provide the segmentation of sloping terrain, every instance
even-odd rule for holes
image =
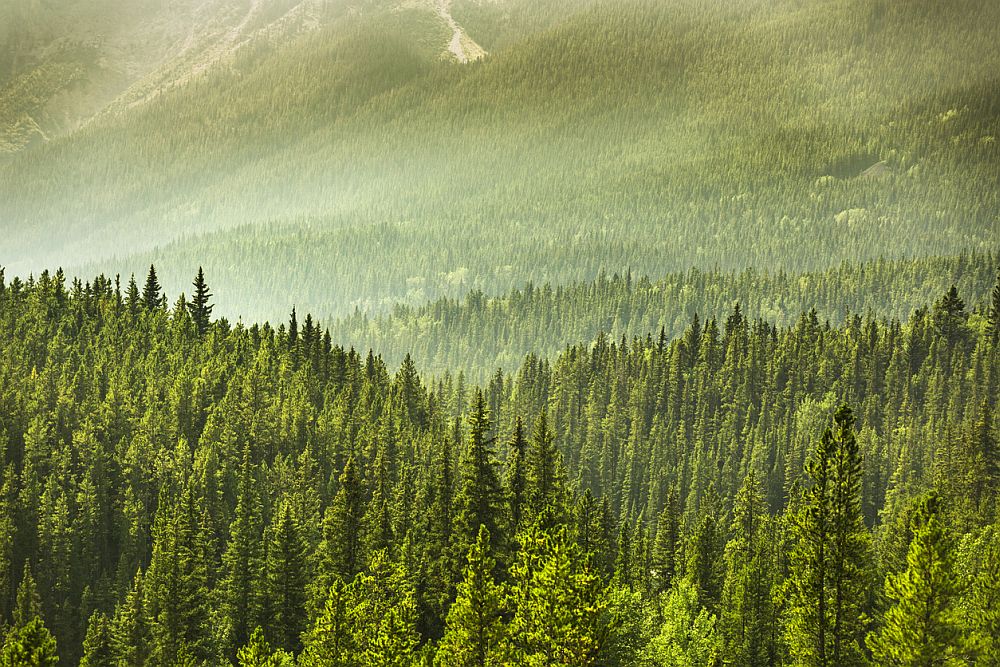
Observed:
[[[997,137],[1000,133],[1000,49],[996,35],[1000,8],[985,0],[886,2],[835,0],[729,3],[697,2],[494,3],[465,0],[450,7],[456,23],[490,55],[462,66],[444,52],[455,34],[429,3],[342,8],[344,18],[291,39],[261,40],[238,48],[230,59],[134,108],[110,112],[74,133],[0,162],[0,256],[12,273],[56,264],[142,273],[155,260],[170,291],[184,289],[199,264],[207,267],[223,300],[243,304],[244,316],[277,317],[285,312],[290,291],[323,316],[480,289],[500,293],[526,282],[592,280],[602,270],[655,276],[694,265],[735,269],[753,265],[798,270],[829,267],[839,261],[995,249],[1000,225]]]

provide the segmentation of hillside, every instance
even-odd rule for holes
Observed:
[[[142,274],[151,260],[161,267],[168,290],[179,291],[200,264],[210,265],[220,292],[239,302],[256,275],[279,296],[229,314],[277,318],[303,283],[326,294],[300,304],[303,309],[342,314],[480,289],[496,294],[522,285],[592,280],[604,271],[654,276],[695,266],[740,269],[753,265],[796,271],[828,268],[842,261],[993,250],[997,238],[1000,108],[996,3],[979,0],[952,3],[828,0],[728,4],[709,2],[475,3],[453,2],[452,15],[489,56],[464,66],[443,54],[453,35],[434,7],[372,9],[291,39],[246,45],[225,62],[137,107],[107,113],[77,132],[4,158],[0,166],[0,256],[11,271],[23,274],[41,263]]]
[[[511,373],[529,354],[551,360],[564,350],[568,341],[618,340],[661,333],[667,342],[680,336],[696,314],[702,323],[726,321],[736,304],[750,321],[761,318],[781,328],[794,325],[803,312],[815,311],[819,320],[839,325],[849,316],[877,315],[904,320],[955,284],[970,305],[984,304],[995,281],[1000,259],[995,254],[848,264],[823,272],[792,274],[753,269],[737,273],[690,271],[657,278],[601,275],[596,281],[563,285],[528,286],[492,298],[477,289],[459,298],[444,298],[417,306],[398,305],[390,312],[372,317],[361,311],[330,324],[332,338],[361,351],[372,349],[390,364],[399,364],[408,353],[420,361],[422,370],[434,374],[463,372],[470,381],[485,383],[499,368]]]

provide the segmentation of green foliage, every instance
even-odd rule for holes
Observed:
[[[456,597],[448,614],[444,636],[437,649],[434,662],[441,667],[477,667],[498,666],[503,664],[507,647],[507,636],[503,616],[505,612],[505,590],[493,580],[495,562],[490,553],[490,536],[484,525],[480,530],[477,540],[469,552],[463,580],[458,586]]]
[[[699,592],[689,579],[681,579],[661,599],[663,623],[647,648],[645,658],[650,664],[658,666],[699,667],[721,664],[722,640],[715,616],[698,604]]]
[[[963,638],[944,641],[953,656],[988,664],[996,650],[996,486],[989,474],[973,480],[957,474],[972,461],[988,474],[996,464],[997,427],[990,411],[1000,361],[982,302],[968,299],[960,329],[939,328],[940,312],[919,308],[905,321],[851,315],[833,325],[806,311],[790,326],[778,327],[733,308],[724,322],[698,317],[679,338],[647,336],[573,344],[551,360],[529,356],[514,375],[495,374],[484,389],[458,375],[422,376],[408,364],[393,374],[380,358],[336,346],[309,315],[278,327],[214,321],[199,335],[187,309],[142,306],[140,296],[105,278],[67,284],[64,275],[43,273],[34,281],[3,280],[0,292],[0,467],[5,470],[2,494],[12,528],[9,563],[31,566],[0,592],[5,623],[19,627],[43,617],[67,664],[87,660],[142,667],[233,662],[245,646],[256,660],[368,666],[468,659],[462,652],[480,611],[488,611],[484,632],[507,638],[491,659],[511,664],[616,664],[731,661],[740,664],[812,664],[821,644],[840,665],[869,658],[860,633],[891,627],[876,582],[906,582],[916,525],[908,519],[910,501],[941,481],[941,515],[960,544],[949,621]],[[868,554],[872,531],[878,536],[877,560]],[[512,520],[521,487],[522,520]],[[270,647],[252,639],[258,625]],[[530,437],[518,424],[537,423]],[[848,400],[857,412],[834,409]]]
[[[566,341],[592,341],[602,333],[614,340],[660,332],[669,340],[684,334],[694,313],[723,322],[737,302],[750,322],[759,317],[780,326],[793,326],[800,314],[815,308],[818,317],[836,324],[853,314],[876,313],[883,317],[904,319],[955,284],[972,304],[986,296],[995,278],[996,254],[983,254],[898,261],[846,262],[836,268],[796,274],[752,268],[736,272],[693,270],[663,275],[661,266],[654,269],[655,280],[602,273],[591,281],[556,284],[509,283],[510,290],[494,296],[475,289],[461,296],[449,296],[420,305],[394,304],[390,312],[373,314],[361,310],[331,322],[333,338],[361,349],[376,349],[391,363],[411,353],[427,372],[464,371],[469,377],[483,381],[499,366],[512,373],[529,353],[551,358],[563,351]],[[323,304],[319,293],[312,299],[322,311],[337,314],[337,303]],[[299,282],[304,293],[311,289],[305,278]]]
[[[862,462],[854,431],[855,419],[849,407],[843,406],[835,413],[832,427],[827,428],[805,463],[810,484],[802,493],[801,504],[794,521],[794,546],[791,556],[791,571],[788,583],[789,609],[785,635],[794,665],[838,665],[861,664],[863,659],[860,645],[867,580],[869,536],[862,522],[860,497]]]
[[[295,664],[290,654],[281,651],[273,652],[270,646],[264,638],[264,634],[259,626],[253,632],[247,644],[241,647],[237,653],[237,664],[241,667],[290,667]]]
[[[959,581],[954,569],[953,546],[939,496],[929,495],[922,502],[915,518],[914,534],[907,556],[906,572],[888,575],[885,582],[885,593],[894,603],[885,613],[882,629],[868,640],[873,656],[879,665],[963,665],[963,634],[956,605],[960,592]]]
[[[548,532],[536,528],[521,534],[521,548],[517,561],[511,569],[515,613],[508,630],[511,641],[511,659],[515,664],[534,665],[592,665],[596,659],[606,638],[602,622],[609,603],[598,575],[586,565],[577,545],[569,539],[565,527]]]
[[[80,663],[80,667],[116,667],[117,663],[112,643],[112,630],[110,620],[105,613],[95,612],[91,617],[88,624],[86,636],[83,643],[83,657]]]
[[[56,642],[44,625],[40,618],[35,617],[25,624],[17,627],[8,634],[0,650],[0,667],[50,667],[58,664],[59,660],[56,650]]]

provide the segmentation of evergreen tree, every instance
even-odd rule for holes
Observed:
[[[518,416],[515,423],[514,433],[509,444],[504,485],[509,507],[510,521],[513,530],[519,530],[522,526],[527,505],[527,477],[526,466],[527,444],[524,434],[524,427],[522,419]]]
[[[461,462],[460,475],[460,489],[457,499],[456,532],[457,546],[464,555],[475,542],[481,526],[485,526],[491,536],[500,536],[499,520],[502,515],[502,491],[499,481],[490,424],[483,394],[477,389],[469,418],[470,430],[468,445]],[[502,541],[494,538],[495,544]]]
[[[321,584],[321,599],[325,598],[327,588],[332,582],[334,575],[348,581],[359,571],[363,562],[363,539],[362,528],[364,521],[365,510],[364,491],[354,457],[350,455],[339,478],[339,488],[330,506],[326,510],[323,523],[323,539],[320,546],[320,565],[319,580]]]
[[[546,514],[546,521],[550,524],[562,521],[564,512],[563,497],[564,484],[562,475],[561,456],[555,444],[555,437],[549,427],[547,413],[543,410],[536,419],[527,457],[526,495],[532,515],[531,520]]]
[[[152,311],[161,307],[164,298],[161,294],[161,287],[154,266],[150,265],[142,295],[142,303],[144,308],[148,311]]]
[[[658,667],[714,667],[721,664],[722,640],[717,624],[716,617],[698,603],[698,591],[688,579],[680,579],[663,598],[660,616],[664,621],[644,651],[646,663]]]
[[[315,619],[312,626],[303,636],[303,650],[299,662],[302,667],[348,667],[356,664],[355,659],[357,645],[355,640],[354,595],[355,588],[345,585],[340,579],[336,579],[328,589],[328,594],[323,607]]]
[[[922,501],[915,520],[914,535],[908,551],[906,572],[887,576],[884,589],[888,598],[894,601],[886,613],[881,630],[868,639],[876,663],[889,667],[909,665],[963,665],[963,635],[957,610],[959,583],[953,566],[953,546],[940,505],[940,498],[933,493]]]
[[[773,564],[770,560],[769,536],[770,520],[767,514],[763,490],[755,469],[751,468],[736,498],[733,511],[732,536],[725,549],[726,572],[721,609],[722,626],[729,660],[736,664],[754,667],[773,664],[776,656],[772,645],[773,629],[773,609],[771,594]]]
[[[134,317],[139,314],[139,310],[143,303],[136,283],[134,274],[131,274],[126,293],[125,304],[130,315]]]
[[[142,571],[138,571],[134,579],[132,586],[121,603],[116,608],[111,627],[111,644],[119,666],[140,667],[149,664],[148,658],[150,649],[151,637],[144,600]]]
[[[992,338],[994,345],[1000,343],[1000,273],[998,273],[996,282],[991,294],[988,315],[992,333]]]
[[[575,543],[569,540],[565,526],[551,532],[540,531],[537,527],[521,535],[522,548],[512,572],[515,613],[509,627],[513,664],[538,665],[592,665],[598,655],[607,636],[602,621],[608,605],[599,576],[586,565],[586,559]]]
[[[294,664],[291,656],[282,652],[272,652],[271,647],[264,638],[264,634],[260,627],[257,627],[250,636],[248,643],[240,648],[237,653],[237,663],[239,667],[290,667]]]
[[[294,516],[288,503],[283,503],[279,511],[268,542],[266,591],[270,616],[267,631],[276,647],[297,653],[300,648],[300,636],[306,625],[306,588],[308,581],[306,549],[298,522]]]
[[[495,562],[490,555],[490,538],[484,525],[468,555],[464,579],[458,586],[457,596],[448,614],[445,633],[435,655],[435,664],[444,667],[484,667],[503,664],[505,636],[503,599],[504,595],[502,587],[497,585],[493,578]]]
[[[674,580],[676,572],[676,565],[677,551],[680,539],[680,518],[676,490],[671,488],[666,502],[658,520],[654,544],[651,556],[651,573],[654,579],[653,584],[653,590],[657,593],[664,593],[669,589]]]
[[[17,591],[16,600],[13,616],[14,626],[18,627],[25,626],[33,620],[42,616],[42,608],[41,599],[29,563],[25,561],[22,577]]]
[[[724,546],[724,540],[713,509],[703,507],[703,512],[691,535],[686,548],[687,559],[686,566],[686,576],[698,593],[699,604],[707,609],[713,614],[717,613],[722,591],[724,572],[722,559]]]
[[[963,600],[966,633],[965,642],[968,653],[976,664],[991,665],[1000,665],[1000,537],[999,526],[995,524],[986,531],[982,537],[971,545],[975,552],[973,562],[966,564],[969,571],[966,575],[969,585]]]
[[[233,656],[236,650],[247,643],[262,614],[262,606],[259,599],[261,582],[259,578],[263,564],[261,514],[248,444],[244,448],[238,486],[235,516],[229,528],[229,540],[222,559],[221,608],[222,631],[228,655]]]
[[[188,306],[192,320],[199,335],[204,335],[211,323],[211,314],[214,307],[208,302],[212,296],[205,280],[202,268],[200,267],[193,283],[194,290],[191,301]]]
[[[59,661],[56,649],[56,642],[39,617],[35,617],[25,624],[17,627],[8,634],[0,651],[0,667],[49,667],[57,665]]]
[[[116,667],[117,663],[112,644],[112,630],[111,621],[105,613],[95,612],[91,617],[88,624],[86,636],[83,645],[83,657],[80,663],[80,667]]]
[[[827,429],[807,460],[806,470],[811,483],[802,493],[801,506],[794,520],[794,544],[791,556],[785,635],[794,665],[840,666],[860,664],[862,659],[860,643],[867,576],[868,536],[862,521],[860,492],[861,476],[861,457],[853,430],[854,418],[850,409],[844,406],[835,413],[833,427]]]
[[[405,571],[401,566],[390,561],[385,552],[375,552],[365,573],[359,574],[353,585],[352,609],[354,642],[357,648],[355,655],[359,667],[410,667],[416,655],[420,639],[416,630],[417,612],[413,591]]]

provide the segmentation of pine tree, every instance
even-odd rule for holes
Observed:
[[[142,667],[149,664],[148,660],[151,638],[144,601],[143,582],[143,575],[141,571],[136,573],[131,587],[124,599],[116,608],[111,625],[111,644],[118,665],[127,665],[131,667]]]
[[[303,650],[299,662],[301,667],[347,667],[355,665],[354,659],[357,649],[353,612],[354,603],[353,599],[354,589],[345,584],[338,578],[329,586],[327,596],[323,606],[311,627],[303,636]]]
[[[200,336],[205,334],[209,327],[211,322],[211,314],[214,307],[208,303],[212,296],[205,280],[202,268],[200,266],[197,275],[193,283],[194,290],[191,301],[188,305],[189,310],[197,331]]]
[[[668,495],[667,500],[658,520],[653,548],[651,565],[653,580],[653,590],[657,593],[664,593],[669,589],[674,580],[676,569],[677,550],[680,542],[680,517],[676,489],[672,487]]]
[[[586,565],[586,559],[575,543],[569,540],[565,526],[550,533],[533,529],[521,535],[522,548],[512,571],[515,614],[509,627],[513,664],[542,665],[592,665],[607,636],[601,621],[608,604],[599,576]]]
[[[478,536],[480,526],[485,526],[491,536],[500,536],[499,521],[503,511],[502,504],[503,499],[490,430],[490,422],[482,392],[477,389],[469,421],[470,430],[468,447],[462,459],[460,473],[460,489],[457,499],[456,533],[457,545],[463,555],[468,552]],[[495,544],[503,541],[494,537]]]
[[[252,630],[261,619],[260,586],[259,576],[263,566],[261,514],[250,457],[249,444],[244,447],[237,494],[235,515],[229,529],[230,537],[222,559],[221,608],[222,632],[229,657],[235,655],[235,650],[249,641]]]
[[[527,444],[524,433],[524,427],[522,419],[519,415],[516,420],[513,436],[509,444],[504,485],[509,507],[511,527],[513,531],[519,530],[523,524],[526,507],[527,480],[526,463]]]
[[[96,612],[91,615],[83,645],[83,657],[80,663],[80,667],[116,667],[117,663],[112,644],[112,629],[110,620],[106,614],[100,612]]]
[[[190,488],[185,487],[174,502],[164,492],[161,496],[154,532],[153,553],[151,563],[144,580],[144,599],[145,609],[151,621],[152,648],[151,657],[157,664],[168,665],[183,664],[185,660],[195,659],[206,660],[214,658],[207,595],[208,563],[201,557],[202,537],[199,530],[199,506]]]
[[[722,638],[717,626],[717,618],[698,603],[698,591],[688,579],[680,579],[662,598],[662,607],[660,614],[663,620],[658,632],[651,640],[644,651],[645,664],[657,667],[716,667],[721,664]]]
[[[477,540],[467,557],[464,580],[459,584],[456,598],[448,614],[445,633],[435,656],[435,664],[444,667],[483,667],[503,664],[505,636],[503,617],[503,588],[495,583],[493,576],[495,562],[490,553],[490,537],[485,527],[481,527]]]
[[[774,662],[774,652],[771,640],[773,633],[773,607],[771,596],[772,564],[769,560],[770,550],[769,539],[770,520],[767,515],[763,489],[755,470],[751,468],[736,498],[733,511],[732,536],[725,549],[726,573],[721,610],[722,625],[729,658],[733,663],[753,667],[768,665]]]
[[[698,593],[698,603],[715,615],[718,611],[721,595],[724,574],[722,557],[724,546],[724,538],[713,509],[704,507],[702,515],[689,539],[686,549],[687,558],[686,567],[686,576]]]
[[[990,665],[1000,665],[1000,537],[999,526],[995,524],[988,529],[981,538],[972,544],[976,557],[973,563],[968,563],[968,588],[964,597],[966,641],[967,646],[975,664]]]
[[[132,274],[129,281],[126,293],[125,304],[130,315],[133,317],[137,316],[142,303],[140,294],[136,283],[134,274]]]
[[[144,308],[148,311],[152,311],[161,307],[164,298],[161,294],[161,287],[156,274],[155,267],[151,264],[142,294],[142,303]]]
[[[281,649],[297,652],[300,648],[300,636],[306,626],[306,588],[308,581],[306,546],[302,538],[301,529],[288,504],[284,503],[278,513],[275,523],[272,527],[267,553],[267,566],[266,593],[271,616],[267,631],[274,645]]]
[[[350,581],[360,569],[363,562],[363,539],[362,530],[365,512],[364,490],[357,469],[354,457],[350,455],[339,478],[339,488],[330,506],[326,511],[323,524],[323,537],[320,547],[320,566],[319,579],[321,584],[320,599],[325,599],[326,589],[332,582],[334,576]]]
[[[352,586],[353,593],[351,608],[354,641],[357,647],[355,654],[359,667],[412,667],[420,639],[416,629],[417,613],[415,598],[405,570],[401,565],[392,562],[383,551],[374,554],[366,571],[358,576]]]
[[[239,667],[290,667],[293,663],[291,656],[282,652],[272,652],[271,648],[265,639],[262,629],[258,626],[249,637],[248,642],[237,651],[237,663]]]
[[[545,515],[545,521],[549,526],[564,520],[563,494],[564,486],[561,464],[561,456],[555,444],[555,437],[549,427],[546,412],[542,411],[536,419],[531,440],[528,447],[526,485],[526,496],[531,512],[530,521]]]
[[[861,476],[861,457],[853,431],[854,416],[845,405],[835,413],[833,428],[827,428],[820,442],[812,451],[806,465],[811,484],[803,492],[800,508],[794,521],[794,545],[791,557],[791,570],[788,582],[788,606],[785,635],[794,665],[839,666],[861,664],[860,638],[868,559],[868,534],[862,522],[860,490]]]
[[[42,617],[42,608],[41,599],[29,563],[25,561],[22,577],[16,596],[16,604],[13,615],[14,627],[20,627],[26,625],[34,619]]]
[[[14,629],[8,634],[0,651],[0,667],[51,667],[57,665],[59,661],[56,648],[56,642],[40,618],[36,617],[25,624]]]
[[[962,665],[962,634],[957,609],[959,582],[954,570],[952,541],[942,516],[939,497],[932,493],[922,501],[915,520],[914,536],[908,551],[906,572],[888,575],[885,584],[886,596],[895,602],[886,612],[881,630],[869,637],[869,645],[877,663],[887,667],[917,665]]]
[[[995,345],[1000,344],[1000,273],[998,273],[995,285],[991,294],[988,316],[992,334],[992,340]]]

